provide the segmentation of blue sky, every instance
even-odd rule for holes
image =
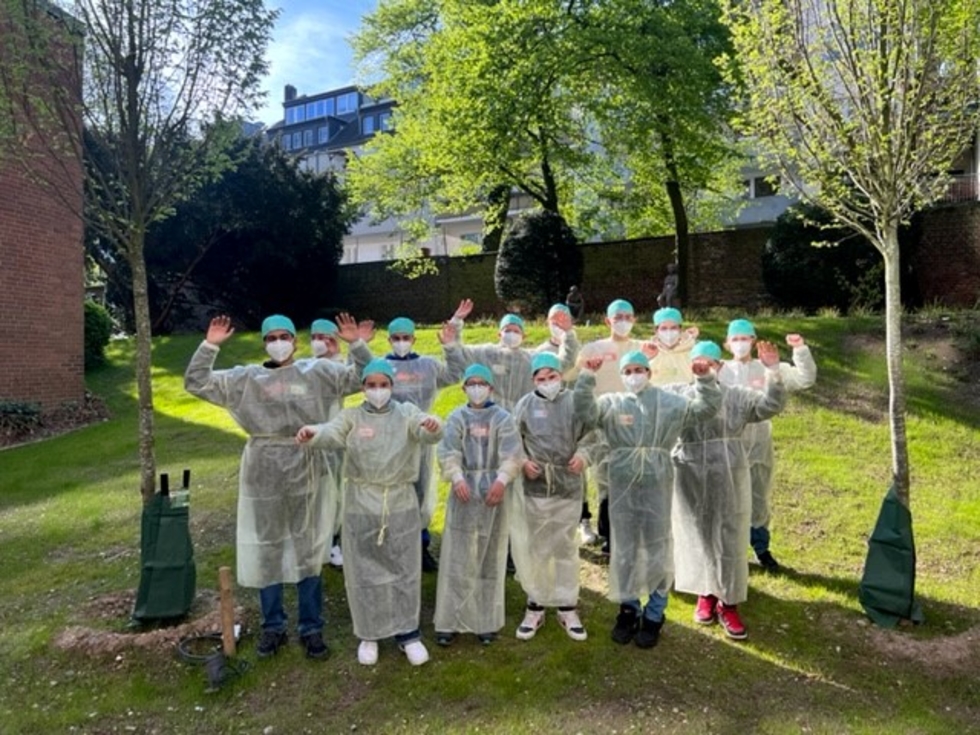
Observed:
[[[298,94],[312,94],[354,82],[349,36],[359,27],[362,16],[374,10],[378,0],[267,0],[268,7],[277,7],[281,9],[267,54],[270,65],[270,73],[262,86],[268,93],[264,107],[257,112],[256,119],[269,125],[282,118],[283,89],[287,83],[297,87]]]

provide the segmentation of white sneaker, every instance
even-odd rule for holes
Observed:
[[[527,609],[523,620],[516,632],[516,637],[521,640],[529,640],[533,638],[538,630],[545,622],[545,610],[535,610]]]
[[[567,611],[558,611],[557,615],[559,623],[566,631],[570,638],[576,641],[583,641],[587,639],[587,633],[579,617],[577,610],[571,610]]]
[[[424,665],[429,659],[429,654],[423,642],[416,640],[400,646],[405,653],[407,658],[411,665],[416,666]]]
[[[360,642],[358,649],[358,660],[360,664],[368,666],[376,665],[378,658],[378,645],[377,641],[369,641],[365,640]]]
[[[589,519],[582,519],[579,525],[579,533],[582,545],[592,545],[598,540],[598,536],[593,530]]]
[[[335,545],[330,549],[329,560],[330,566],[341,568],[343,567],[343,556],[341,548],[339,545]]]

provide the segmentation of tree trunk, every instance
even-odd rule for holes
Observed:
[[[677,298],[682,307],[688,307],[688,283],[690,239],[689,232],[689,224],[680,183],[680,178],[673,152],[672,138],[668,135],[662,132],[661,141],[667,178],[665,185],[666,190],[673,214],[675,226],[675,244],[678,281]]]
[[[901,275],[897,223],[885,227],[883,249],[885,269],[886,357],[889,383],[889,418],[891,434],[893,480],[899,500],[905,507],[909,509],[910,473],[905,418],[906,406],[902,360],[902,330]]]
[[[151,373],[151,328],[147,276],[144,255],[145,234],[139,231],[132,234],[127,250],[132,277],[134,318],[136,327],[136,379],[138,394],[138,450],[140,462],[140,490],[144,504],[150,502],[155,492],[154,418]]]
[[[482,242],[482,252],[498,252],[506,224],[509,208],[511,187],[505,183],[493,188],[487,198],[487,205],[484,215],[484,234]]]

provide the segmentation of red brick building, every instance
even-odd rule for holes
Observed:
[[[82,166],[71,139],[79,128],[75,113],[48,119],[51,126],[60,126],[58,137],[39,129],[39,115],[23,114],[30,100],[11,100],[10,91],[0,88],[9,106],[2,108],[7,118],[0,126],[0,333],[0,401],[36,402],[49,409],[63,402],[81,400],[84,394],[83,338],[84,261],[82,211]],[[49,54],[43,68],[30,72],[30,96],[41,106],[50,101],[79,100],[81,89],[73,43],[78,40],[71,20],[53,8],[39,7],[38,11],[55,38],[66,39],[58,53]],[[0,65],[24,58],[19,42],[20,22],[4,15],[9,5],[0,3]]]

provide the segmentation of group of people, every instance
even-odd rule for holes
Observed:
[[[611,633],[615,642],[653,648],[664,624],[669,588],[697,595],[695,618],[701,624],[719,622],[734,640],[747,637],[737,606],[747,599],[749,542],[766,569],[779,568],[767,545],[773,452],[768,420],[784,408],[787,392],[812,386],[817,370],[802,337],[788,334],[794,362],[781,364],[776,346],[757,340],[752,323],[741,319],[730,323],[725,344],[733,358],[724,361],[720,345],[699,339],[696,327],[685,329],[679,309],[664,307],[653,314],[655,333],[649,340],[632,336],[636,317],[629,301],[615,300],[606,311],[609,336],[580,346],[568,307],[558,303],[548,312],[549,337],[542,345],[525,346],[525,324],[516,313],[503,316],[495,344],[465,345],[462,338],[473,306],[467,299],[439,331],[443,360],[415,353],[415,323],[402,316],[388,324],[389,354],[374,358],[367,346],[374,328],[345,314],[310,325],[311,358],[297,358],[297,329],[284,315],[268,316],[260,329],[269,360],[262,364],[214,370],[219,348],[234,332],[227,316],[213,319],[186,372],[186,390],[227,409],[249,436],[241,461],[237,533],[238,583],[259,590],[262,624],[258,656],[273,656],[288,640],[283,584],[297,584],[299,639],[311,659],[329,655],[323,634],[321,571],[339,529],[347,596],[361,664],[375,665],[381,641],[393,638],[413,666],[430,659],[421,635],[421,574],[439,568],[433,625],[436,643],[448,647],[461,634],[475,634],[482,644],[492,644],[505,624],[505,581],[510,557],[528,601],[515,637],[531,640],[553,607],[560,627],[576,642],[589,637],[579,612],[579,542],[596,543],[586,493],[586,470],[593,472],[600,497],[598,531],[610,556],[608,597],[620,605]],[[428,524],[436,504],[434,463],[450,485],[438,564],[429,553]],[[444,420],[430,412],[439,388],[460,383],[467,400]],[[361,404],[343,409],[344,397],[361,391]],[[349,344],[347,357],[340,355],[340,340]]]

